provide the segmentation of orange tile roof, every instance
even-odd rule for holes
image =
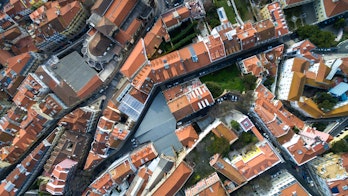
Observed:
[[[135,173],[134,172],[132,168],[132,163],[129,162],[129,160],[126,160],[111,170],[110,171],[111,176],[112,180],[119,184],[122,183],[123,180],[127,175]]]
[[[187,148],[191,148],[197,139],[199,138],[198,135],[195,130],[193,126],[190,123],[190,125],[183,127],[180,128],[175,131],[176,134],[179,140],[183,145],[189,147]]]
[[[250,180],[255,177],[266,171],[268,169],[279,163],[281,161],[277,155],[275,153],[267,142],[263,142],[256,145],[256,148],[260,150],[259,154],[245,162],[243,161],[245,160],[241,159],[238,162],[234,163],[235,166],[241,173],[246,179]]]
[[[126,196],[140,195],[143,191],[145,188],[149,178],[150,178],[150,175],[152,175],[152,171],[150,170],[146,167],[141,167],[138,171],[136,176],[130,185],[126,193]]]
[[[242,61],[243,65],[247,73],[252,73],[252,75],[259,77],[262,72],[264,71],[263,66],[261,62],[256,55],[255,55],[243,60]]]
[[[294,72],[293,74],[293,78],[292,79],[289,93],[288,98],[288,100],[295,101],[299,100],[300,96],[302,96],[303,90],[304,90],[304,86],[306,81],[305,75],[302,73],[298,72]]]
[[[323,83],[327,81],[326,78],[326,76],[330,73],[331,69],[330,67],[326,66],[324,62],[322,61],[324,60],[321,60],[319,66],[318,72],[316,80],[318,82]]]
[[[7,60],[7,67],[8,73],[11,69],[19,75],[27,63],[31,58],[31,56],[29,52],[28,52],[15,56],[11,57],[8,59]]]
[[[120,27],[121,25],[132,9],[133,9],[137,2],[137,0],[116,0],[112,2],[112,3],[108,8],[104,16],[105,17],[115,24],[116,26]]]
[[[224,46],[222,41],[220,37],[220,36],[213,37],[215,36],[211,35],[209,36],[208,37],[209,41],[205,43],[207,47],[212,61],[217,60],[226,56]]]
[[[203,67],[211,63],[209,56],[208,50],[205,45],[204,42],[197,42],[199,43],[194,43],[184,48],[179,50],[179,53],[184,65],[186,72],[191,72]],[[194,58],[195,56],[197,57],[197,61],[196,62]]]
[[[247,179],[234,167],[221,158],[220,154],[215,154],[214,156],[210,158],[210,165],[216,169],[219,172],[224,175],[224,176],[238,185],[240,185],[246,181]]]
[[[103,160],[105,160],[103,159],[105,158],[100,155],[92,151],[90,151],[86,160],[86,162],[84,166],[84,170],[89,170],[93,168]]]
[[[134,36],[136,32],[140,29],[141,26],[142,28],[142,23],[143,25],[142,21],[136,18],[137,19],[134,19],[128,27],[126,31],[126,34],[130,35],[132,37]]]
[[[139,167],[147,162],[152,160],[158,156],[158,153],[154,147],[152,143],[150,143],[146,145],[141,147],[132,152],[130,156],[131,156],[131,160],[133,164],[137,167]]]
[[[218,137],[223,137],[227,139],[227,142],[228,140],[230,144],[234,143],[238,138],[237,134],[232,130],[227,127],[224,123],[220,122],[216,127],[212,129],[212,132]]]
[[[209,176],[208,177],[203,179],[198,182],[193,186],[185,190],[185,195],[188,196],[227,196],[227,193],[223,185],[222,184],[220,179],[217,173],[215,172]]]
[[[340,0],[336,1],[323,1],[326,15],[329,18],[344,12],[348,10],[348,1],[346,0]]]
[[[129,79],[131,79],[133,75],[137,72],[137,70],[141,69],[148,61],[145,49],[144,39],[141,38],[135,46],[131,53],[123,65],[120,70],[121,73]]]
[[[0,49],[0,64],[4,66],[5,66],[5,65],[10,58],[14,56],[10,53],[10,52],[6,50]]]
[[[179,120],[187,116],[188,115],[193,113],[194,111],[191,106],[189,101],[186,96],[182,95],[184,96],[179,97],[174,100],[167,103],[170,110],[173,114],[176,119]]]
[[[319,143],[317,142],[314,144],[308,147],[308,145],[306,148],[306,144],[305,142],[300,136],[296,135],[291,139],[290,144],[291,145],[284,144],[291,155],[298,165],[301,165],[316,157],[318,155],[324,152],[325,152],[325,146],[326,144],[322,142]]]
[[[273,3],[268,5],[267,8],[268,9],[270,13],[272,13],[274,17],[272,17],[273,23],[275,23],[275,34],[277,37],[281,35],[287,34],[289,32],[285,19],[282,9],[281,10],[279,2],[275,2]]]
[[[162,20],[166,27],[169,28],[176,25],[180,22],[190,17],[190,11],[186,6],[182,5],[181,6],[174,8],[166,13],[162,15]]]
[[[111,130],[113,127],[115,123],[115,122],[108,119],[104,116],[103,115],[100,119],[99,117],[98,126],[97,124],[98,128],[99,128],[106,131],[111,131]]]
[[[189,178],[193,172],[193,170],[187,163],[183,161],[177,167],[164,182],[160,186],[153,194],[153,196],[154,196],[175,195],[182,187]]]
[[[163,40],[167,41],[170,39],[167,31],[163,26],[162,20],[163,19],[159,18],[149,32],[145,35],[144,40],[146,51],[147,56],[150,57],[155,53],[158,47],[159,47]]]
[[[105,194],[109,188],[110,189],[112,187],[113,183],[111,176],[112,175],[107,172],[101,176],[96,179],[89,187],[90,187],[95,190],[99,193],[101,194]]]
[[[145,104],[146,101],[148,97],[148,95],[142,92],[135,88],[132,88],[129,93],[130,95],[143,104]]]
[[[287,196],[292,195],[296,194],[294,195],[304,196],[308,196],[309,194],[297,181],[296,183],[286,188],[281,191],[280,196]]]

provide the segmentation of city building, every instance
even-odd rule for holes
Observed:
[[[270,19],[266,19],[255,23],[253,25],[256,31],[255,35],[256,37],[256,42],[262,42],[273,38],[276,37],[275,34],[275,27],[271,20]]]
[[[67,188],[66,184],[69,184],[69,181],[73,174],[77,163],[78,162],[68,159],[63,160],[63,161],[56,165],[52,173],[49,181],[46,186],[46,189],[50,194],[55,195],[63,195],[67,192]]]
[[[186,126],[181,127],[176,130],[175,129],[175,134],[176,134],[179,140],[182,144],[184,146],[188,148],[191,148],[199,137],[193,126],[191,124]]]
[[[69,40],[73,38],[79,34],[85,28],[86,22],[88,15],[88,11],[84,7],[80,1],[63,2],[55,1],[49,1],[34,11],[29,15],[33,23],[29,26],[28,31],[31,37],[35,40],[35,44],[40,50],[45,51],[50,51],[56,49],[61,46]]]
[[[347,193],[347,191],[345,187],[348,176],[348,171],[347,173],[348,165],[348,158],[346,153],[341,155],[337,154],[329,153],[321,157],[318,157],[309,162],[310,168],[314,175],[314,180],[319,186],[319,190],[322,194],[331,195],[343,195]]]
[[[214,128],[213,126],[211,131],[218,137],[222,137],[226,139],[229,143],[230,145],[235,142],[238,138],[238,137],[234,130],[232,130],[226,126],[223,122],[219,121],[217,124],[213,124],[211,125],[216,125]]]
[[[253,56],[252,56],[242,60],[238,65],[240,66],[242,74],[247,74],[251,73],[253,75],[257,77],[261,77],[261,76],[265,70],[265,69],[262,64],[262,63],[259,58],[255,55]]]
[[[7,175],[5,179],[1,181],[0,188],[0,195],[14,195],[20,191],[23,186],[26,182],[26,180],[30,177],[33,172],[41,168],[38,168],[38,163],[40,162],[44,155],[51,145],[53,140],[52,134],[49,136],[43,141],[27,156]]]
[[[177,121],[179,121],[187,116],[191,115],[191,114],[210,106],[215,102],[208,88],[198,80],[194,80],[192,81],[178,85],[164,91],[162,91],[167,101],[168,106],[170,110],[174,116]]]
[[[246,182],[247,180],[238,170],[229,163],[222,158],[220,154],[215,154],[210,160],[210,165],[220,173],[230,180],[238,186],[240,186]]]
[[[54,148],[45,165],[44,166],[44,175],[49,176],[52,174],[56,166],[56,165],[60,163],[66,159],[70,159],[70,160],[75,162],[81,165],[82,158],[84,158],[87,153],[87,149],[89,138],[87,134],[80,133],[75,131],[68,130],[64,130],[64,128],[60,128],[58,129],[62,129],[63,133],[61,135],[57,144]]]
[[[129,49],[129,46],[135,42],[137,36],[146,23],[149,21],[153,14],[153,9],[149,6],[150,2],[139,0],[125,0],[127,1],[118,0],[107,2],[100,0],[95,3],[91,9],[91,15],[87,21],[88,24],[93,28],[89,33],[84,46],[84,50],[85,58],[87,58],[90,65],[102,70],[106,63],[110,62],[116,56],[120,56],[122,51]]]
[[[279,154],[276,153],[274,148],[265,140],[264,140],[260,142],[251,147],[251,150],[245,151],[242,155],[240,154],[235,155],[231,161],[232,164],[234,168],[235,168],[249,181],[258,176],[279,163],[283,161]]]
[[[13,98],[13,102],[19,107],[21,107],[25,109],[29,108],[35,103],[40,100],[49,93],[50,89],[49,88],[46,84],[41,81],[35,73],[29,73],[27,77],[26,77],[18,88],[18,91]]]
[[[261,17],[265,20],[269,19],[273,22],[275,29],[275,37],[278,37],[285,34],[289,33],[288,27],[285,18],[285,16],[282,9],[281,10],[280,3],[278,2],[274,2],[270,4],[268,4],[260,10]],[[298,0],[294,0],[296,1]]]
[[[35,71],[39,65],[43,60],[43,58],[40,54],[33,52],[27,52],[22,54],[8,58],[6,61],[4,70],[1,72],[0,81],[1,86],[9,95],[13,97],[16,93],[19,86],[22,82],[25,77],[30,73]]]
[[[220,35],[220,37],[224,45],[225,51],[227,56],[228,55],[237,52],[241,50],[241,46],[239,43],[237,36],[237,32],[235,28],[230,22],[225,22],[227,23],[222,23],[221,25],[214,27],[212,31],[211,30],[211,35],[217,37],[217,35]]]
[[[139,147],[131,152],[130,156],[131,158],[131,160],[134,166],[138,168],[148,162],[152,160],[158,156],[158,153],[155,148],[153,144],[154,143],[150,143]]]
[[[177,165],[177,166],[172,168],[171,172],[168,173],[166,177],[165,177],[156,186],[150,193],[150,194],[155,196],[170,195],[175,195],[183,186],[189,178],[192,175],[193,171],[192,167],[187,164],[186,162],[182,161],[182,162]]]
[[[299,195],[308,196],[310,195],[306,189],[297,181],[295,177],[291,175],[288,171],[284,170],[281,170],[271,176],[271,181],[269,182],[269,186],[267,190],[263,187],[259,186],[255,189],[256,193],[253,195],[279,195],[283,196],[290,195]]]
[[[55,94],[60,100],[69,107],[75,106],[76,105],[88,97],[101,86],[103,82],[96,71],[88,65],[80,55],[80,54],[75,51],[60,59],[56,57],[52,58],[43,65],[38,68],[35,73]],[[80,73],[80,77],[76,77],[76,73]]]
[[[314,1],[314,8],[316,16],[317,22],[319,22],[332,18],[339,16],[341,16],[346,13],[347,13],[348,6],[348,2],[347,2],[343,0],[331,0],[329,1]]]
[[[316,48],[316,46],[307,39],[302,41],[301,41],[294,44],[286,50],[287,55],[292,56],[303,57],[313,62],[318,63],[322,56],[310,51]]]
[[[178,27],[184,22],[191,19],[190,14],[190,10],[183,4],[169,10],[165,13],[161,15],[161,18],[165,27],[167,31],[170,31]]]
[[[146,185],[147,185],[149,179],[152,174],[152,172],[148,167],[144,166],[143,166],[138,170],[137,174],[131,183],[126,193],[126,196],[141,195],[141,194],[144,190]]]
[[[185,190],[185,195],[188,196],[212,196],[216,195],[223,196],[227,196],[228,194],[224,187],[224,186],[221,181],[221,180],[216,172],[214,172],[214,173],[196,183],[195,185]]]
[[[137,169],[132,163],[131,159],[129,155],[125,155],[116,161],[104,172],[93,181],[84,192],[82,195],[86,196],[89,195],[99,195],[110,194],[111,191],[117,189],[117,187],[122,190],[122,194],[125,194],[129,185],[127,185],[127,177],[128,175],[136,173]],[[122,186],[126,186],[127,188],[122,188]]]
[[[166,29],[163,24],[163,20],[161,18],[157,20],[149,32],[145,35],[144,40],[145,48],[147,57],[152,57],[156,52],[160,53],[163,51],[159,51],[159,47],[164,39],[165,42],[169,42],[170,38],[170,37],[167,30]]]
[[[313,2],[316,0],[281,0],[279,1],[283,9],[293,8],[294,7],[300,6],[311,2]]]

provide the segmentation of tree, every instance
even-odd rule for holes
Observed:
[[[331,47],[337,44],[334,40],[335,40],[336,37],[332,32],[320,30],[318,26],[314,25],[305,25],[303,26],[298,28],[297,31],[298,34],[301,39],[309,39],[312,43],[318,47],[326,48]]]
[[[348,152],[348,146],[347,142],[343,139],[341,140],[340,140],[334,143],[331,148],[332,152],[337,153],[344,152]]]
[[[314,102],[318,104],[318,106],[322,111],[327,112],[329,111],[337,104],[338,100],[338,99],[334,97],[330,94],[325,92],[318,92],[314,97]]]
[[[251,90],[255,89],[256,83],[257,78],[254,76],[250,74],[243,76],[242,79],[244,86],[246,90]]]
[[[217,97],[219,97],[223,92],[223,90],[218,83],[210,81],[209,81],[205,83],[208,88],[212,94],[214,98]]]
[[[264,82],[263,85],[269,89],[271,88],[271,86],[274,82],[275,81],[275,77],[271,76],[272,77],[268,77]]]
[[[242,132],[242,133],[239,138],[245,146],[246,145],[254,142],[258,142],[257,141],[256,135],[255,137],[252,133],[248,132]]]
[[[240,126],[238,122],[234,120],[233,119],[230,123],[232,128],[237,131],[240,129]]]
[[[322,122],[316,122],[318,123],[314,123],[312,127],[314,127],[318,130],[320,131],[324,131],[327,126],[327,124]]]
[[[345,27],[345,24],[346,22],[344,18],[341,18],[337,20],[336,21],[333,26],[334,28],[339,29]]]
[[[222,157],[224,157],[228,155],[230,145],[227,139],[223,137],[219,137],[213,136],[213,141],[211,145],[207,147],[208,152],[212,153],[210,154],[214,154],[218,153],[221,154]]]
[[[295,126],[293,129],[293,130],[296,134],[299,133],[300,130]]]

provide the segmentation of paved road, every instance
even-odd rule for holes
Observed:
[[[343,41],[337,45],[338,51],[338,52],[343,53],[344,53],[348,54],[348,40],[344,40],[346,41]]]
[[[339,122],[339,124],[333,128],[330,132],[330,135],[335,136],[337,136],[341,131],[346,129],[348,126],[348,117],[345,118]]]

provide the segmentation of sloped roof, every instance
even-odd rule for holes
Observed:
[[[292,80],[288,97],[288,100],[290,100],[294,101],[299,99],[303,92],[305,83],[306,81],[305,75],[299,72],[294,72]]]
[[[120,71],[123,75],[130,79],[131,79],[138,69],[142,68],[142,66],[146,63],[148,59],[147,58],[146,52],[145,50],[144,39],[141,38],[136,45],[121,68]]]
[[[178,192],[189,178],[193,172],[193,170],[185,161],[181,162],[164,182],[153,194],[155,196],[174,195]]]
[[[336,0],[338,1],[330,0],[324,0],[323,2],[327,18],[328,17],[332,17],[339,14],[347,11],[348,9],[348,0]]]
[[[179,140],[184,146],[188,146],[190,149],[192,146],[198,138],[198,135],[195,130],[193,126],[190,123],[190,125],[177,129],[175,132]]]

